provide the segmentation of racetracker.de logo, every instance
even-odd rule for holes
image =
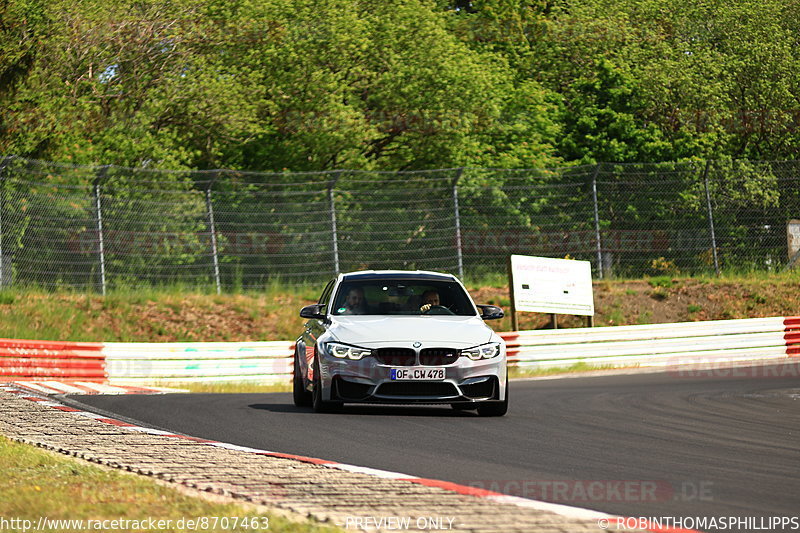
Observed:
[[[753,379],[776,378],[800,378],[800,362],[778,362],[771,364],[733,363],[721,361],[704,361],[700,360],[689,364],[677,362],[667,365],[666,369],[669,375],[676,378],[691,379]]]
[[[697,501],[713,501],[713,483],[705,481],[688,481],[676,483],[663,480],[473,480],[462,482],[467,486],[509,496],[516,496],[528,499],[567,504],[601,502],[655,502],[678,501],[686,502]]]

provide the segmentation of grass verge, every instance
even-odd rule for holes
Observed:
[[[34,529],[43,516],[51,521],[41,531],[80,531],[76,526],[63,522],[56,524],[54,520],[121,520],[140,521],[145,527],[125,527],[115,528],[108,523],[105,529],[170,532],[187,531],[186,521],[208,518],[211,525],[214,517],[229,517],[226,527],[202,528],[197,530],[226,532],[265,531],[287,533],[334,533],[342,530],[309,522],[295,522],[273,514],[258,513],[254,507],[232,503],[216,503],[190,496],[172,488],[140,476],[102,468],[0,436],[0,474],[4,482],[0,485],[0,516],[7,521],[14,519],[31,521]],[[151,519],[171,521],[170,527],[150,529],[147,522]],[[231,527],[233,518],[239,518],[239,527]],[[23,530],[9,522],[10,530]],[[241,527],[243,521],[248,522],[247,526]]]
[[[160,382],[152,384],[154,386],[182,389],[192,393],[219,393],[223,394],[234,393],[268,393],[291,392],[292,387],[288,377],[287,382],[283,383],[261,384],[249,382],[220,382],[216,383],[210,382]]]
[[[598,371],[604,371],[616,369],[620,369],[621,367],[610,365],[593,365],[581,362],[565,367],[539,368],[530,368],[509,367],[508,373],[510,378],[523,378],[548,376],[562,374],[576,373]]]
[[[21,339],[116,342],[182,342],[292,340],[301,332],[303,321],[298,315],[300,307],[315,302],[322,287],[309,285],[280,287],[276,284],[263,290],[213,294],[188,286],[180,286],[149,289],[115,288],[105,296],[68,290],[48,291],[35,288],[17,287],[0,290],[0,337]],[[603,326],[794,315],[800,308],[800,274],[799,270],[784,273],[728,272],[720,277],[693,277],[662,275],[636,280],[615,279],[594,281],[595,325]],[[498,275],[465,280],[475,302],[498,305],[509,311],[510,302],[505,278]],[[550,315],[538,313],[519,313],[519,329],[548,328]],[[558,327],[581,327],[585,321],[582,317],[560,315]],[[511,317],[489,322],[496,331],[511,331]]]

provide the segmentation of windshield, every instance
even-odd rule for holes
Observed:
[[[475,316],[476,312],[471,300],[460,284],[454,282],[430,280],[372,279],[345,282],[340,285],[331,308],[333,315],[442,315]]]

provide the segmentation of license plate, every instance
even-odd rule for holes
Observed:
[[[434,380],[436,381],[445,379],[445,369],[441,368],[392,368],[390,371],[391,380],[412,380],[429,381]]]

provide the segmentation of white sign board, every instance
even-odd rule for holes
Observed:
[[[514,303],[517,311],[594,316],[594,309],[591,266],[590,261],[580,261],[516,255],[511,255]]]
[[[800,253],[800,220],[790,220],[787,225],[787,234],[788,254],[790,260],[794,259],[797,254]]]

